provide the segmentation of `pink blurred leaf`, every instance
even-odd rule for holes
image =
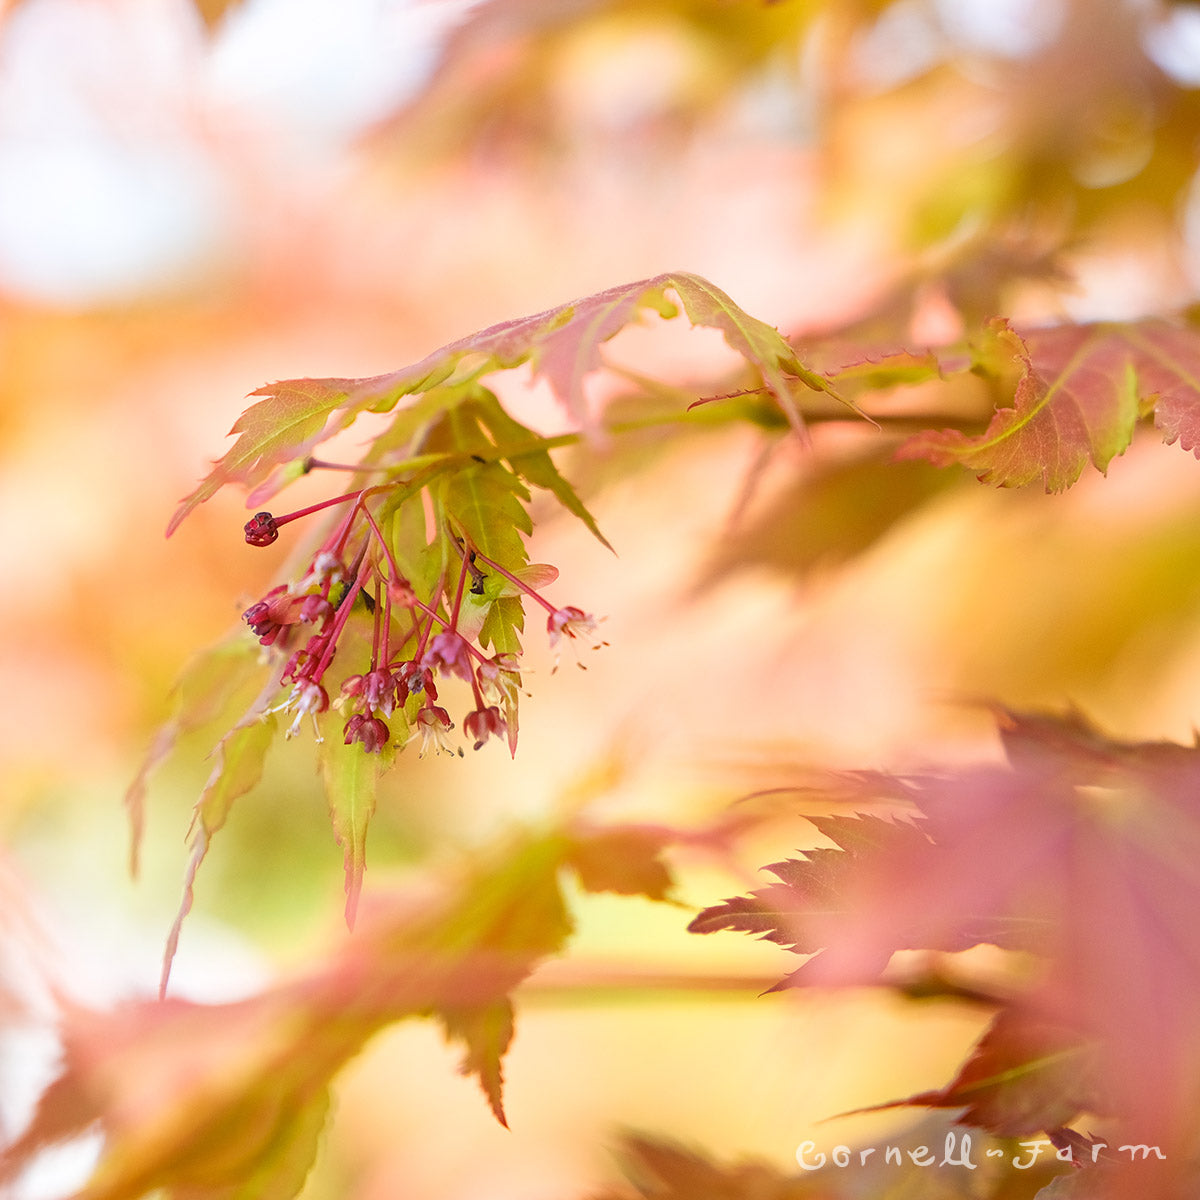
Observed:
[[[1200,988],[1200,936],[1193,917],[1200,894],[1200,748],[1166,743],[1125,743],[1106,737],[1074,714],[1060,719],[1001,713],[1008,765],[968,767],[904,778],[903,787],[920,813],[920,837],[849,818],[826,818],[819,827],[845,850],[818,851],[774,868],[780,883],[702,912],[690,926],[696,932],[731,929],[755,932],[813,956],[788,978],[786,985],[860,986],[888,982],[891,957],[899,950],[954,952],[985,942],[1034,955],[1043,967],[1007,1002],[1028,1021],[1054,1024],[1080,1042],[1095,1043],[1097,1089],[1106,1106],[1125,1116],[1140,1136],[1177,1147],[1184,1143],[1186,1099],[1200,1088],[1200,1018],[1193,1000]],[[895,788],[866,777],[834,780],[830,791],[863,805],[895,797]],[[857,827],[867,836],[848,841]]]
[[[464,1070],[477,1077],[497,1119],[504,1119],[501,1063],[513,1033],[510,995],[540,960],[561,950],[572,928],[559,884],[576,842],[568,833],[553,831],[509,841],[483,862],[433,892],[376,899],[354,936],[308,973],[238,1003],[201,1005],[173,999],[132,1003],[108,1014],[75,1009],[66,1015],[62,1072],[44,1093],[30,1128],[0,1156],[0,1182],[17,1177],[45,1148],[99,1125],[105,1136],[104,1156],[76,1200],[132,1200],[158,1188],[191,1200],[225,1200],[250,1196],[289,1200],[303,1184],[324,1119],[330,1080],[373,1034],[396,1019],[433,1014],[441,1019],[450,1037],[466,1045]]]

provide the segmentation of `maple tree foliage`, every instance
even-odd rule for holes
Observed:
[[[972,436],[956,430],[923,432],[908,440],[900,449],[901,457],[925,457],[939,465],[960,464],[978,472],[982,480],[1003,486],[1019,486],[1037,481],[1048,491],[1061,491],[1073,484],[1089,462],[1102,472],[1130,445],[1138,420],[1151,413],[1165,440],[1195,452],[1200,446],[1200,429],[1196,428],[1200,401],[1200,335],[1185,324],[1155,319],[1135,322],[1055,325],[1018,332],[1002,321],[993,322],[985,332],[972,369],[1003,376],[1006,358],[1020,365],[1012,407],[999,410],[983,433]]]
[[[950,4],[590,0],[568,6],[493,0],[465,12],[425,90],[362,136],[363,156],[427,196],[416,229],[453,196],[455,272],[413,245],[409,321],[437,294],[454,340],[383,375],[290,378],[258,388],[230,432],[237,439],[169,517],[167,534],[204,524],[230,489],[247,499],[244,540],[275,568],[235,630],[187,664],[126,795],[134,872],[145,868],[148,797],[211,750],[194,789],[181,903],[167,934],[158,995],[103,1008],[57,997],[62,1057],[24,1129],[1,1128],[0,1186],[16,1186],[49,1149],[100,1130],[104,1146],[75,1200],[287,1200],[309,1190],[347,1073],[379,1032],[401,1021],[433,1020],[500,1125],[518,1124],[503,1095],[523,1000],[600,894],[654,901],[706,951],[743,932],[805,960],[764,987],[739,975],[740,1003],[761,1013],[817,991],[880,992],[914,1013],[940,1005],[977,1021],[975,1045],[941,1080],[853,1100],[853,1115],[921,1111],[905,1140],[953,1163],[856,1146],[811,1172],[682,1147],[669,1131],[626,1135],[619,1156],[628,1181],[596,1194],[654,1200],[893,1196],[1174,1198],[1194,1194],[1200,1150],[1200,935],[1200,746],[1109,733],[1065,705],[1080,677],[1062,671],[992,697],[1003,757],[939,755],[909,741],[943,725],[911,723],[866,770],[830,769],[820,717],[839,708],[842,674],[856,670],[855,722],[913,704],[895,683],[906,652],[923,671],[1025,638],[1030,657],[1085,656],[1095,630],[1060,624],[1043,646],[1005,607],[1005,562],[994,529],[1016,512],[1077,543],[1078,587],[1124,598],[1106,620],[1138,654],[1088,663],[1131,721],[1169,708],[1138,668],[1164,647],[1194,664],[1194,499],[1154,490],[1126,542],[1083,539],[1122,506],[1100,500],[1126,465],[1149,487],[1188,463],[1162,441],[1200,457],[1200,327],[1188,265],[1200,94],[1169,42],[1187,28],[1187,6],[1067,2],[992,46]],[[621,740],[676,709],[702,759],[781,715],[806,764],[771,782],[824,842],[773,862],[767,885],[715,902],[711,873],[685,889],[673,859],[694,854],[731,873],[778,830],[724,788],[717,820],[600,819],[620,779],[574,779],[556,815],[537,824],[489,810],[490,849],[476,843],[457,872],[406,828],[420,889],[367,874],[381,824],[421,826],[402,793],[438,757],[519,760],[523,699],[561,684],[528,664],[601,653],[610,636],[569,554],[541,563],[543,529],[563,515],[581,542],[624,552],[601,507],[614,480],[641,482],[637,532],[661,554],[705,528],[688,594],[712,601],[692,626],[681,594],[654,613],[661,626],[620,673]],[[284,860],[314,823],[295,764],[313,765],[346,926],[336,943],[242,999],[208,1003],[172,996],[170,974],[214,848],[261,810]],[[605,175],[572,177],[581,160],[637,171],[669,162],[698,221],[695,270],[664,271],[654,233],[636,271],[601,241],[602,283],[558,251],[651,210],[667,176],[653,169],[629,206],[581,201]],[[471,332],[472,292],[514,272],[473,207],[488,169],[520,178],[545,257],[545,292],[580,297]],[[874,228],[864,263],[821,258],[822,235],[790,258],[797,197],[769,154],[703,164],[768,109],[753,135],[789,157],[810,121],[821,124],[801,172],[838,220]],[[762,223],[766,285],[741,307],[755,222],[719,206],[748,179],[789,216]],[[1072,279],[1131,252],[1153,283],[1134,295],[1067,302]],[[646,348],[676,316],[697,328],[695,363],[665,368]],[[292,289],[336,314],[339,280],[368,270],[367,255]],[[738,588],[755,574],[802,582],[778,609]],[[701,995],[705,977],[662,970],[639,986]],[[947,626],[925,651],[901,644],[924,609]],[[211,37],[233,25],[242,5],[196,3]],[[703,501],[740,475],[723,535]],[[574,215],[535,207],[547,181],[564,178]],[[557,406],[551,434],[522,404],[541,387]],[[318,500],[282,513],[286,489],[332,481]],[[979,598],[962,634],[945,616],[959,591]],[[654,654],[679,625],[692,634],[678,663]],[[673,453],[700,463],[686,493],[669,470]],[[0,1016],[34,1007],[0,980]],[[1051,611],[1076,558],[1035,602]],[[1170,677],[1175,703],[1195,719],[1186,682]],[[725,1118],[754,1106],[714,1091]],[[972,580],[968,538],[991,558]],[[799,636],[783,612],[816,614]]]
[[[810,958],[778,987],[885,985],[937,994],[938,981],[908,979],[894,957],[901,950],[952,956],[984,942],[1032,959],[998,983],[970,984],[972,998],[998,1011],[972,1057],[946,1088],[912,1096],[902,1103],[960,1108],[960,1120],[1008,1137],[1055,1132],[1090,1114],[1116,1118],[1126,1144],[1152,1137],[1177,1164],[1187,1159],[1193,1133],[1190,1100],[1200,1085],[1200,1060],[1187,1049],[1200,1043],[1193,1000],[1198,984],[1196,946],[1188,915],[1197,903],[1196,845],[1200,824],[1196,803],[1200,748],[1166,743],[1125,743],[1106,738],[1076,715],[1059,719],[1003,713],[1000,720],[1008,764],[904,777],[848,776],[827,785],[843,806],[888,803],[892,815],[841,813],[811,821],[834,845],[770,867],[780,882],[704,910],[690,924],[695,933],[731,930],[755,933]]]
[[[273,660],[262,692],[214,751],[214,767],[197,805],[183,904],[168,942],[162,985],[164,993],[183,918],[191,907],[194,876],[235,800],[257,785],[282,712],[293,714],[285,737],[296,735],[310,719],[318,744],[335,835],[345,854],[347,923],[355,922],[379,772],[418,730],[425,750],[448,750],[453,721],[439,702],[437,679],[459,678],[471,687],[476,707],[461,722],[476,751],[495,734],[516,754],[525,604],[532,600],[546,610],[549,642],[592,635],[596,619],[577,607],[553,605],[533,584],[554,582],[557,569],[528,562],[530,486],[545,489],[607,546],[596,522],[552,461],[550,447],[576,438],[542,439],[507,413],[481,378],[531,362],[585,431],[589,425],[582,380],[601,365],[598,349],[647,305],[668,318],[678,311],[665,292],[673,291],[694,324],[714,326],[757,370],[795,432],[804,430],[788,381],[836,395],[830,382],[801,365],[786,340],[698,276],[676,273],[619,287],[460,339],[399,372],[367,380],[297,380],[269,385],[233,428],[239,440],[172,517],[168,534],[197,506],[230,482],[249,486],[251,504],[260,505],[296,476],[322,466],[347,470],[359,487],[327,503],[348,508],[309,557],[300,578],[273,588],[243,616]],[[186,729],[200,725],[252,662],[223,644],[193,666],[181,688],[179,713],[161,731],[129,794],[136,862],[145,779]],[[372,442],[361,463],[345,467],[316,460],[312,451],[364,412],[386,413],[407,395],[415,397]],[[281,526],[328,506],[320,504],[281,517],[260,510],[245,526],[246,542],[265,547],[275,543]],[[318,721],[331,705],[331,680],[341,679],[335,707],[348,714],[341,741],[325,738]],[[334,658],[350,642],[351,672],[328,673]]]
[[[573,928],[558,876],[573,869],[585,889],[664,898],[672,882],[654,840],[638,829],[568,827],[511,840],[438,895],[396,895],[374,905],[370,922],[320,968],[240,1002],[210,1007],[180,1000],[133,1003],[108,1014],[79,1010],[67,1014],[63,1071],[46,1090],[32,1124],[0,1159],[0,1181],[19,1172],[34,1153],[101,1123],[109,1143],[106,1155],[79,1200],[116,1200],[163,1188],[171,1196],[291,1196],[300,1188],[312,1162],[327,1113],[331,1078],[381,1027],[410,1016],[436,1016],[449,1039],[464,1046],[463,1070],[476,1077],[497,1120],[504,1124],[501,1062],[513,1034],[511,992],[541,959],[560,950]],[[611,848],[623,844],[637,847],[614,860]],[[640,861],[640,881],[629,872]]]

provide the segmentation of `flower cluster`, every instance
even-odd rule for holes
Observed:
[[[343,717],[343,742],[377,755],[390,746],[403,747],[413,730],[421,733],[421,751],[461,753],[448,736],[456,726],[439,700],[438,681],[457,680],[469,687],[472,704],[461,721],[463,735],[477,751],[491,738],[505,739],[515,753],[521,664],[514,653],[486,653],[471,622],[465,619],[464,595],[479,595],[486,569],[499,577],[505,594],[531,599],[546,609],[549,643],[594,633],[596,621],[577,607],[557,608],[521,577],[522,564],[511,571],[457,535],[446,531],[446,543],[456,549],[460,564],[449,587],[444,575],[424,598],[398,568],[387,529],[388,518],[373,511],[370,501],[388,488],[368,488],[279,518],[260,511],[245,526],[246,541],[259,547],[273,544],[285,523],[332,504],[352,502],[349,512],[335,527],[298,581],[273,588],[242,615],[257,638],[281,660],[280,685],[291,688],[284,700],[269,711],[295,714],[285,736],[295,736],[308,714],[318,741],[323,741],[317,717],[331,708]],[[340,645],[351,645],[360,657],[348,674],[329,675]],[[345,637],[353,622],[362,633],[370,630],[369,653],[361,637]]]

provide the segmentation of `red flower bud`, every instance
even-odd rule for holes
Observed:
[[[264,547],[276,541],[279,535],[277,524],[271,513],[263,511],[256,514],[244,525],[245,539],[248,544],[260,547]]]

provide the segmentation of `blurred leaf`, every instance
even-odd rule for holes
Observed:
[[[1043,965],[1030,983],[1007,1002],[1014,1017],[981,1060],[985,1066],[1001,1046],[1043,1042],[1046,1021],[1083,1043],[1095,1044],[1096,1101],[1128,1121],[1132,1137],[1180,1150],[1189,1135],[1180,1105],[1200,1086],[1200,1026],[1192,997],[1200,986],[1200,938],[1191,915],[1200,901],[1200,747],[1115,741],[1073,715],[1065,719],[1004,714],[1008,766],[965,767],[903,778],[904,789],[920,813],[927,840],[881,822],[831,817],[818,826],[845,849],[807,852],[806,859],[775,866],[780,884],[703,911],[689,927],[700,933],[725,928],[756,932],[806,953],[826,947],[786,979],[787,986],[884,984],[891,955],[905,949],[956,951],[983,940],[1036,955]],[[840,777],[834,789],[865,804],[881,797],[877,779]]]
[[[277,724],[274,715],[264,715],[254,708],[221,740],[213,751],[214,765],[208,781],[195,807],[189,860],[185,875],[182,900],[168,937],[163,960],[160,994],[165,992],[183,921],[192,907],[194,881],[214,835],[224,824],[234,801],[254,788],[261,778],[266,754],[276,734]]]
[[[779,882],[703,910],[688,924],[689,931],[704,934],[725,930],[752,933],[800,954],[815,954],[828,946],[837,921],[851,915],[845,897],[861,874],[872,871],[879,860],[900,854],[906,847],[921,852],[930,842],[921,825],[864,815],[808,818],[818,831],[836,843],[837,849],[818,848],[805,851],[802,859],[787,859],[764,868],[777,876]],[[971,943],[965,940],[961,946],[939,948],[964,948]],[[915,944],[895,947],[913,949]]]
[[[1097,1112],[1091,1047],[1080,1043],[1077,1034],[1017,1009],[1001,1010],[951,1084],[939,1090],[919,1093],[900,1101],[856,1111],[874,1111],[899,1105],[963,1109],[955,1120],[985,1129],[997,1136],[1015,1138],[1065,1127],[1083,1112]]]
[[[464,1042],[468,1051],[460,1067],[462,1073],[477,1076],[495,1118],[502,1126],[508,1127],[502,1104],[503,1073],[502,1062],[514,1035],[514,1016],[511,1001],[505,999],[495,1004],[463,1010],[444,1009],[441,1014],[447,1037]]]
[[[201,1005],[173,999],[130,1003],[108,1015],[73,1009],[67,1016],[62,1072],[44,1094],[29,1130],[0,1157],[0,1181],[15,1177],[45,1148],[99,1123],[106,1136],[105,1153],[78,1200],[131,1200],[159,1188],[189,1200],[265,1197],[286,1200],[300,1189],[326,1112],[328,1082],[377,1030],[400,1018],[433,1014],[441,1019],[449,1036],[466,1044],[465,1071],[477,1076],[494,1114],[503,1122],[501,1061],[512,1037],[511,992],[541,959],[562,949],[572,927],[557,879],[579,847],[576,837],[553,831],[508,842],[435,896],[378,898],[336,954],[307,975],[235,1004]],[[657,895],[660,880],[649,876],[645,886]]]
[[[673,882],[670,872],[661,859],[662,850],[675,836],[669,831],[658,827],[626,825],[594,830],[581,827],[575,831],[566,861],[576,872],[583,887],[589,892],[612,892],[629,895],[640,894],[654,900],[665,900]]]
[[[43,1149],[100,1123],[106,1135],[106,1151],[89,1180],[73,1200],[132,1200],[160,1188],[187,1200],[227,1200],[262,1196],[288,1200],[299,1191],[312,1161],[329,1102],[323,1078],[329,1073],[323,1054],[338,1037],[330,1030],[302,1050],[296,1039],[304,1036],[305,1014],[294,1010],[276,993],[250,1001],[207,1008],[177,1000],[131,1003],[107,1015],[73,1009],[66,1018],[62,1072],[44,1093],[30,1128],[0,1158],[0,1180],[15,1176]]]
[[[703,590],[736,570],[761,566],[804,578],[815,569],[839,565],[867,551],[908,518],[955,484],[954,477],[926,463],[891,461],[891,449],[881,447],[858,457],[812,463],[781,491],[762,512],[736,526],[712,545],[708,560],[701,569],[696,586]]]
[[[246,638],[243,630],[239,629],[235,634],[193,658],[187,665],[172,693],[172,714],[156,734],[154,740],[126,794],[125,801],[131,820],[131,875],[138,873],[138,855],[144,824],[145,791],[149,775],[170,755],[181,737],[215,720],[258,668],[258,647]]]

